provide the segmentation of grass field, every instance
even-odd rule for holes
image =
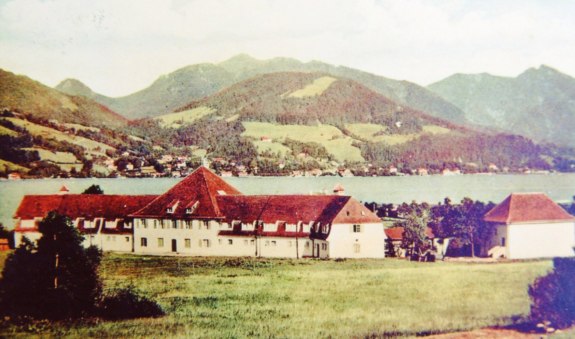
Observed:
[[[346,124],[346,128],[357,137],[374,142],[384,142],[389,145],[396,145],[408,142],[420,137],[425,134],[441,134],[450,133],[449,129],[440,126],[432,125],[426,125],[422,127],[422,131],[420,133],[383,135],[379,135],[375,136],[376,133],[387,130],[385,126],[368,123],[357,123],[355,124]]]
[[[210,107],[202,106],[193,109],[187,110],[180,112],[167,114],[154,118],[154,119],[158,121],[162,127],[180,128],[183,124],[190,123],[199,119],[216,111]]]
[[[353,139],[344,135],[339,129],[334,126],[321,124],[312,126],[304,125],[278,125],[269,123],[257,122],[243,122],[242,124],[246,130],[242,133],[242,136],[255,138],[257,140],[264,136],[271,138],[274,141],[279,143],[287,138],[289,138],[303,142],[316,142],[324,146],[329,153],[333,154],[336,159],[341,161],[345,160],[352,161],[364,161],[359,148],[352,146]]]
[[[414,263],[396,259],[335,261],[226,258],[149,257],[130,255],[107,254],[101,267],[105,289],[132,284],[146,295],[156,299],[168,314],[161,318],[112,322],[88,321],[47,325],[44,333],[52,336],[145,337],[295,337],[299,338],[384,336],[389,335],[413,336],[419,333],[434,333],[467,330],[496,325],[507,325],[526,315],[530,309],[527,287],[536,277],[545,273],[551,266],[550,261],[515,262],[491,264],[447,263]],[[7,336],[17,335],[21,329],[13,327],[4,330]]]
[[[12,130],[8,128],[1,125],[0,126],[0,135],[5,135],[9,136],[14,137],[18,136],[18,132]]]
[[[6,171],[4,170],[11,171],[16,171],[20,172],[25,173],[29,171],[29,169],[25,167],[19,165],[2,159],[0,159],[0,171]]]
[[[325,76],[316,79],[310,84],[301,89],[293,92],[288,95],[290,97],[300,98],[316,96],[320,95],[333,83],[338,80],[330,76]]]
[[[89,153],[100,155],[105,155],[105,150],[113,150],[114,148],[108,145],[82,137],[67,134],[51,128],[33,123],[26,120],[15,118],[4,118],[19,126],[25,128],[32,136],[40,136],[46,139],[52,139],[60,141],[64,141],[84,147]]]
[[[55,163],[60,163],[73,164],[79,162],[73,153],[67,152],[52,151],[40,148],[34,147],[29,148],[22,148],[25,150],[33,151],[37,151],[41,159],[42,160],[46,160],[51,161]]]

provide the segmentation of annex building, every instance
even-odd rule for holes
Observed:
[[[558,205],[543,193],[514,193],[509,196],[485,215],[484,220],[495,224],[496,232],[493,236],[490,253],[495,257],[502,256],[511,259],[521,259],[551,257],[568,257],[574,255],[575,237],[575,218]]]
[[[322,258],[384,258],[386,234],[381,220],[361,203],[349,196],[336,195],[245,195],[205,167],[200,167],[162,195],[97,195],[75,194],[28,195],[23,198],[15,214],[15,245],[19,246],[24,236],[34,241],[39,238],[38,223],[52,210],[71,218],[74,224],[85,236],[85,246],[95,245],[105,251],[115,251],[163,255],[278,257],[289,258],[313,257]]]

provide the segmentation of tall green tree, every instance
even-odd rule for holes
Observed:
[[[431,209],[427,203],[417,204],[415,201],[410,204],[404,203],[398,207],[398,213],[404,218],[395,225],[400,226],[404,228],[404,231],[402,241],[402,248],[406,249],[408,255],[420,255],[424,252],[429,249],[429,245],[426,239],[426,230],[430,221]]]
[[[97,271],[101,257],[101,252],[94,247],[86,249],[82,246],[83,237],[72,224],[70,219],[51,211],[47,217],[40,222],[39,229],[41,236],[36,246],[27,240],[7,259],[3,272],[3,277],[0,281],[0,300],[1,312],[8,315],[19,316],[29,316],[40,318],[58,319],[79,317],[93,313],[101,293],[101,284]]]

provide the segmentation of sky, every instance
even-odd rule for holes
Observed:
[[[505,76],[516,76],[528,68],[544,64],[575,76],[575,1],[564,0],[340,0],[6,0],[0,0],[0,68],[32,78],[53,87],[66,78],[76,78],[97,92],[111,96],[123,96],[147,87],[162,74],[167,74],[187,65],[205,62],[218,63],[243,52],[256,58],[291,57],[305,62],[315,60],[354,68],[395,79],[427,85],[456,73],[488,73]]]

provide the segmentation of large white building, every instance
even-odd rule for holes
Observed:
[[[17,245],[25,235],[35,241],[39,236],[37,224],[49,211],[54,210],[71,218],[79,229],[86,234],[85,245],[96,245],[104,250],[131,252],[145,254],[168,254],[202,256],[242,256],[299,258],[303,257],[338,258],[383,258],[386,238],[381,220],[356,200],[348,196],[334,195],[244,195],[205,167],[201,167],[195,171],[162,195],[153,196],[65,195],[25,196],[14,217],[18,220],[15,235]]]
[[[565,257],[574,255],[575,237],[575,218],[569,214],[543,193],[516,193],[509,196],[485,215],[484,220],[490,222],[495,223],[496,231],[491,244],[491,252],[496,256],[502,256],[512,259],[518,259],[552,257]]]

